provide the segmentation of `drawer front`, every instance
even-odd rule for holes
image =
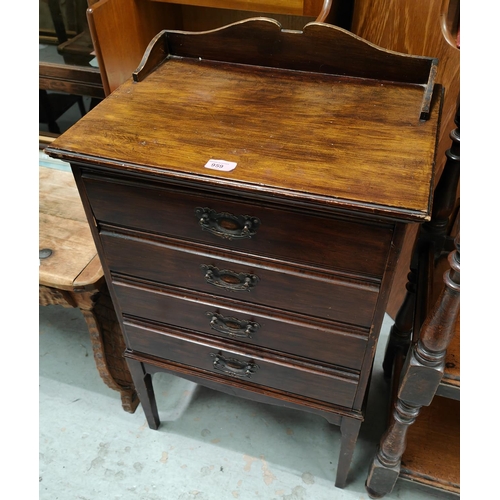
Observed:
[[[238,380],[276,389],[341,406],[352,407],[358,383],[357,377],[347,375],[343,378],[342,373],[317,369],[312,365],[304,364],[297,366],[284,358],[264,357],[246,352],[228,350],[223,344],[207,341],[201,337],[185,337],[163,328],[153,327],[135,322],[124,321],[125,333],[131,349],[167,360],[198,368],[220,375],[222,382],[233,384]]]
[[[278,269],[268,267],[261,261],[256,260],[251,263],[226,260],[221,256],[203,253],[189,248],[180,249],[155,241],[126,237],[120,237],[111,233],[101,232],[101,238],[107,263],[111,271],[166,284],[237,299],[247,303],[261,304],[284,310],[294,311],[304,314],[370,328],[379,291],[375,286],[335,280],[324,275],[308,275],[288,268]]]
[[[265,256],[379,278],[383,275],[392,237],[392,226],[381,226],[324,216],[318,216],[268,207],[262,204],[241,202],[203,194],[198,195],[178,190],[155,187],[145,187],[141,184],[127,184],[84,176],[85,187],[95,216],[98,221],[106,222],[231,249],[259,256]]]
[[[147,319],[235,341],[242,344],[259,346],[294,355],[357,370],[361,368],[367,342],[365,336],[349,334],[341,329],[329,328],[319,322],[308,325],[295,316],[286,314],[278,318],[270,312],[257,314],[246,308],[238,307],[221,306],[221,301],[207,295],[196,296],[178,295],[172,290],[161,289],[150,285],[141,287],[119,280],[114,282],[114,289],[119,301],[122,313]]]

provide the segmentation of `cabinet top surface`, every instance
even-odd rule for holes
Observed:
[[[428,219],[441,94],[436,89],[429,120],[420,120],[423,86],[409,84],[267,67],[219,62],[196,58],[171,56],[141,82],[127,81],[55,141],[47,151],[51,155],[70,161],[191,180],[246,191],[251,190],[278,196],[319,201],[333,206],[346,207],[417,220]],[[229,172],[210,169],[205,166],[210,159],[237,163]]]

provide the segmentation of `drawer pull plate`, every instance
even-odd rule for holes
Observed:
[[[249,291],[256,286],[260,280],[259,277],[253,274],[245,273],[236,273],[230,270],[219,270],[217,267],[209,265],[200,265],[205,274],[205,278],[206,282],[212,285],[232,291]]]
[[[246,338],[251,339],[253,334],[262,326],[256,322],[245,320],[240,320],[236,318],[227,316],[223,316],[217,313],[207,312],[206,314],[211,318],[210,325],[211,328],[219,333],[226,334],[233,337]]]
[[[238,239],[250,238],[255,235],[257,229],[261,223],[257,217],[246,215],[235,215],[225,212],[219,213],[212,209],[208,208],[196,207],[195,212],[202,229],[222,238],[231,240]]]
[[[231,376],[243,378],[249,378],[259,369],[258,365],[252,362],[241,361],[235,358],[226,358],[221,354],[210,353],[210,356],[214,358],[213,365],[214,369],[215,369]]]

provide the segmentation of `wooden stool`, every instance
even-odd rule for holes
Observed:
[[[65,307],[77,307],[81,310],[89,330],[96,366],[103,381],[111,388],[120,392],[123,410],[133,413],[137,407],[139,402],[131,376],[123,356],[125,344],[108,291],[99,259],[72,173],[40,166],[39,171],[39,240],[40,256],[39,279],[39,305],[61,305]]]

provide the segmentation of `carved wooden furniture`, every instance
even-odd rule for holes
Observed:
[[[350,30],[359,36],[381,47],[402,53],[432,57],[439,59],[439,70],[435,80],[445,88],[442,117],[437,150],[435,184],[439,179],[446,160],[445,152],[449,147],[449,135],[454,128],[454,117],[460,89],[460,51],[456,41],[460,18],[460,0],[428,0],[424,3],[411,0],[355,0]],[[399,266],[396,271],[395,282],[388,304],[388,313],[394,318],[404,298],[406,277],[412,250],[416,236],[416,227],[406,237]]]
[[[164,30],[153,39],[135,75],[46,149],[50,155],[71,163],[127,344],[126,356],[150,427],[156,429],[160,423],[153,392],[152,375],[163,370],[218,390],[260,401],[318,413],[341,428],[342,438],[336,485],[344,488],[364,409],[374,354],[401,243],[408,223],[420,223],[429,218],[433,162],[440,115],[441,88],[434,85],[435,59],[392,54],[328,24],[310,23],[301,31],[282,30],[277,21],[260,17],[201,34]]]
[[[309,22],[314,21],[331,23],[349,29],[354,0],[282,0],[278,2],[266,0],[98,0],[89,1],[88,20],[103,82],[104,90],[107,96],[127,79],[137,67],[150,41],[163,29],[202,31],[214,29],[243,19],[270,14],[286,28],[301,29]]]
[[[447,161],[435,194],[432,220],[422,225],[413,254],[406,297],[391,330],[384,361],[384,371],[387,377],[392,377],[393,391],[393,405],[388,429],[382,438],[378,452],[371,466],[367,482],[367,490],[372,498],[379,498],[391,492],[396,481],[400,477],[458,494],[460,490],[460,327],[459,316],[460,294],[460,259],[458,209],[455,202],[459,178],[459,116],[457,112],[456,121],[457,128],[451,134],[453,145],[446,153]]]
[[[91,108],[99,101],[105,97],[101,75],[99,69],[90,65],[89,61],[94,59],[92,42],[88,26],[81,27],[82,31],[74,36],[69,36],[62,14],[59,0],[43,0],[50,11],[55,33],[55,41],[61,62],[55,62],[50,54],[41,49],[39,59],[39,69],[40,123],[49,123],[49,132],[59,133],[59,128],[53,117],[60,116],[60,108],[67,103],[77,103],[82,113],[84,113],[82,96],[88,96],[92,98]],[[66,9],[83,9],[83,21],[85,21],[85,0],[71,0],[66,3]],[[47,37],[45,36],[40,40],[47,42]],[[89,0],[90,5],[93,0]],[[46,91],[51,91],[50,95]]]
[[[39,281],[39,305],[60,305],[66,307],[79,307],[89,329],[96,365],[102,379],[110,388],[120,392],[123,410],[133,413],[139,402],[132,380],[123,355],[125,344],[108,291],[101,266],[72,174],[68,172],[46,167],[39,167],[39,234],[40,256]]]

